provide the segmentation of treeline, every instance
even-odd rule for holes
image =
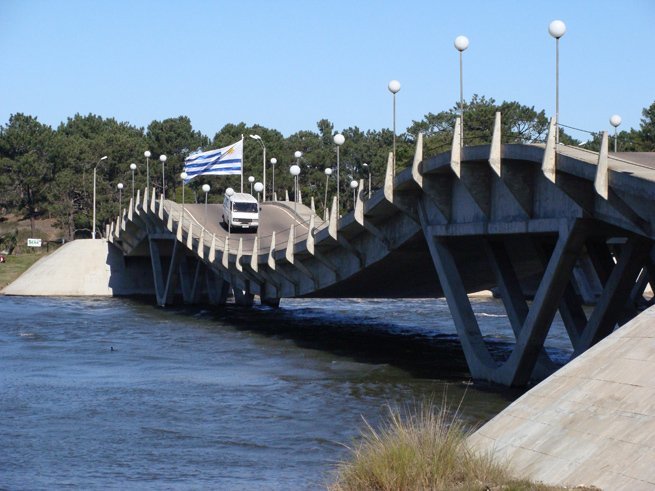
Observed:
[[[266,146],[267,192],[271,192],[273,166],[268,162],[275,157],[275,191],[283,198],[285,189],[292,190],[293,180],[288,168],[295,162],[294,151],[302,151],[300,185],[305,202],[313,195],[318,207],[322,211],[326,182],[325,168],[337,165],[333,137],[336,132],[333,124],[325,119],[320,120],[315,131],[300,131],[285,138],[279,131],[257,125],[227,124],[211,138],[193,129],[190,119],[184,116],[151,122],[146,129],[94,115],[74,115],[55,129],[38,121],[35,117],[19,113],[11,116],[7,124],[0,127],[0,210],[3,216],[11,212],[34,220],[40,217],[54,218],[65,239],[91,236],[93,200],[93,170],[97,165],[97,222],[99,227],[119,212],[119,183],[123,184],[123,207],[127,207],[132,193],[132,163],[137,164],[134,176],[136,190],[146,187],[146,150],[150,150],[149,169],[151,187],[162,190],[162,166],[158,156],[165,154],[167,158],[163,169],[167,197],[181,201],[181,174],[185,157],[199,149],[206,150],[226,146],[245,136],[244,190],[249,190],[248,175],[262,182],[262,147],[248,135],[259,135]],[[543,141],[548,130],[545,112],[514,102],[497,102],[477,95],[465,104],[465,145],[490,143],[495,111],[502,111],[503,142],[518,143]],[[367,179],[370,168],[374,190],[382,185],[388,154],[392,150],[393,136],[391,129],[361,131],[357,126],[340,131],[346,138],[340,150],[342,203],[344,207],[352,206],[352,194],[347,184],[353,179]],[[455,106],[437,114],[430,113],[397,136],[397,160],[399,169],[411,163],[416,135],[423,131],[425,156],[439,153],[450,149],[454,122],[460,108]],[[655,151],[655,102],[644,110],[641,128],[619,133],[619,150]],[[220,202],[226,187],[240,187],[240,177],[207,176],[194,179],[187,187],[186,201],[205,199],[200,187],[207,182],[211,187],[209,201]],[[560,141],[571,144],[581,144],[562,131]],[[593,148],[598,146],[598,134],[584,145]],[[330,179],[330,197],[336,192],[334,173]]]

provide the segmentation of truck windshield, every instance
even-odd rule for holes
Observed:
[[[240,212],[246,212],[257,213],[258,211],[258,205],[259,204],[255,203],[234,202],[233,205],[233,211]]]

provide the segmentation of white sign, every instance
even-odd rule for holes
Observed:
[[[42,240],[37,238],[28,238],[27,241],[27,246],[30,247],[41,247],[42,245]]]

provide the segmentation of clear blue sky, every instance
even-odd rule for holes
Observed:
[[[615,113],[623,117],[621,129],[638,128],[642,109],[655,101],[655,0],[444,1],[266,0],[257,1],[37,0],[0,0],[0,124],[6,124],[11,113],[21,112],[36,116],[40,121],[55,126],[76,113],[92,113],[145,127],[152,121],[186,114],[196,129],[211,137],[226,123],[262,124],[288,135],[299,130],[315,130],[318,119],[329,118],[339,130],[353,125],[365,130],[391,127],[392,100],[386,84],[395,78],[403,85],[398,97],[397,125],[400,132],[427,113],[449,109],[459,99],[458,56],[452,41],[460,33],[470,38],[470,46],[464,54],[464,90],[467,100],[474,93],[502,100],[513,100],[554,114],[555,42],[546,31],[550,20],[561,19],[568,25],[560,49],[560,122],[589,130],[610,129],[608,118]]]

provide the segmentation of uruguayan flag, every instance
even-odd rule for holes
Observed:
[[[185,161],[184,172],[186,172],[188,177],[186,182],[199,175],[239,175],[242,173],[243,153],[243,139],[229,146],[218,149],[190,155]]]

